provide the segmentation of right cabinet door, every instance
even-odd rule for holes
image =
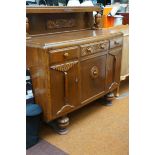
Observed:
[[[122,48],[120,46],[119,48],[115,48],[109,51],[107,58],[106,76],[106,85],[107,91],[108,91],[112,90],[118,86],[119,86],[120,80],[121,63],[122,52]]]

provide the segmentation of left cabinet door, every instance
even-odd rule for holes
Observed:
[[[52,65],[50,68],[51,70],[51,77],[50,75],[51,83],[51,92],[52,104],[52,108],[53,116],[56,117],[65,114],[78,105],[79,101],[79,64],[78,60],[74,60],[72,61],[71,61],[56,65]]]

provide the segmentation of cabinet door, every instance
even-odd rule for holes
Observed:
[[[68,62],[63,64],[51,66],[51,91],[52,105],[53,113],[54,117],[59,115],[64,114],[69,111],[69,110],[74,108],[78,105],[79,101],[78,102],[79,96],[79,65],[78,61],[71,61],[73,62]]]
[[[108,53],[107,64],[107,68],[106,79],[107,91],[110,90],[108,91],[112,90],[118,86],[120,82],[120,76],[121,64],[122,48],[117,48],[112,50]]]
[[[106,55],[101,55],[96,57],[87,59],[82,61],[81,64],[81,103],[83,104],[95,99],[97,99],[97,97],[102,96],[105,91],[105,87],[106,71],[106,59],[107,55],[105,54]]]

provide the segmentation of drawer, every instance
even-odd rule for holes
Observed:
[[[49,53],[50,60],[50,64],[63,62],[69,60],[78,58],[79,55],[79,51],[77,45],[76,47],[72,47],[60,49],[54,50],[49,51],[50,55]]]
[[[110,40],[110,48],[114,48],[120,46],[122,46],[123,42],[123,38],[121,37],[117,38],[115,38]]]
[[[81,56],[85,56],[93,54],[99,52],[107,51],[109,48],[109,41],[107,40],[102,41],[93,43],[85,44],[80,46],[81,48]]]

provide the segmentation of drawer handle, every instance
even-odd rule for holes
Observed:
[[[88,47],[87,50],[87,52],[92,53],[93,53],[93,49],[90,47]]]
[[[70,54],[66,52],[65,54],[64,52],[64,57],[68,57],[69,55]]]
[[[105,49],[105,45],[103,44],[101,44],[101,48],[104,49]]]
[[[98,77],[99,75],[99,70],[97,66],[93,66],[91,69],[91,77],[94,79]]]
[[[93,74],[96,75],[99,73],[96,71],[94,71]]]
[[[119,42],[115,41],[114,42],[115,45],[119,45]]]

